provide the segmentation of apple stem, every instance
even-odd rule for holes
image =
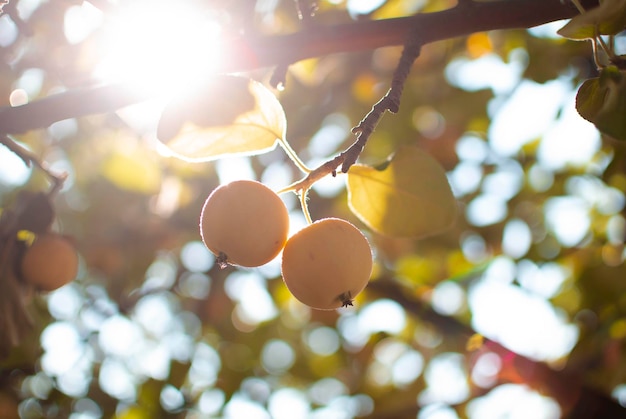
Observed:
[[[581,14],[585,13],[586,11],[579,1],[577,0],[572,0],[572,2]]]
[[[285,138],[279,138],[279,143],[287,155],[292,161],[303,173],[307,174],[311,173],[312,170],[301,160]]]
[[[301,191],[299,195],[300,199],[301,207],[302,210],[308,225],[312,224],[312,219],[308,208],[307,199],[308,189],[306,189]]]

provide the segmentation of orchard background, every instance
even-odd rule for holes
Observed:
[[[621,417],[626,405],[626,219],[626,83],[624,76],[626,1],[479,0],[224,0],[152,1],[0,0],[0,204],[3,216],[20,212],[20,200],[30,192],[50,197],[52,206],[41,205],[42,218],[53,217],[52,230],[71,237],[80,256],[77,280],[46,294],[16,280],[14,243],[28,241],[22,236],[0,234],[0,416],[79,418],[217,417],[234,418],[559,418]],[[218,185],[239,179],[255,179],[278,191],[302,178],[300,169],[275,142],[286,143],[308,168],[335,161],[301,201],[292,191],[280,194],[289,209],[292,235],[308,223],[300,205],[305,202],[312,220],[335,216],[350,221],[367,236],[373,249],[374,267],[370,283],[350,307],[327,311],[309,309],[291,296],[280,278],[280,257],[256,269],[220,268],[201,240],[197,222],[205,199]],[[343,164],[348,149],[359,164],[383,169],[392,155],[416,147],[443,167],[455,199],[456,215],[451,227],[413,239],[375,232],[349,205]],[[247,134],[244,148],[195,155],[189,144],[173,151],[159,126],[180,109],[201,128],[215,128],[228,140],[242,137],[232,121],[252,108],[272,111],[279,123],[262,125],[263,138]],[[246,101],[222,79],[228,74],[251,80],[272,99]],[[427,198],[410,219],[426,224],[438,211],[425,211]]]

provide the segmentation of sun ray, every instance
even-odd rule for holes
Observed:
[[[96,67],[94,76],[101,81],[110,82],[124,82],[140,93],[155,92],[168,94],[173,91],[188,88],[215,71],[216,65],[222,58],[219,41],[221,30],[220,25],[209,10],[202,9],[192,1],[161,1],[135,0],[130,2],[122,3],[105,21],[101,35],[102,59]]]

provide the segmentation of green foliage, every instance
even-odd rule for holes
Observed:
[[[615,67],[608,67],[601,70],[599,77],[586,80],[579,89],[576,100],[576,105],[579,112],[583,117],[596,125],[603,133],[620,140],[626,140],[626,119],[622,116],[626,115],[626,77],[623,72]]]
[[[576,106],[581,116],[593,123],[602,132],[614,138],[621,140],[626,139],[626,127],[622,117],[626,111],[624,76],[624,58],[615,52],[614,36],[623,31],[626,26],[626,1],[620,0],[606,0],[599,3],[598,7],[585,11],[572,19],[562,28],[557,32],[562,36],[575,40],[592,40],[595,49],[594,59],[600,71],[599,77],[586,80],[580,87],[577,95]]]

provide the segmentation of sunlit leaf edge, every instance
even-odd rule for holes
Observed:
[[[157,144],[161,154],[188,162],[195,163],[209,162],[227,157],[259,155],[274,150],[279,143],[285,141],[286,135],[286,116],[282,105],[274,94],[261,83],[253,79],[231,75],[219,77],[235,77],[243,79],[247,79],[249,88],[256,101],[256,105],[254,109],[239,115],[235,124],[206,129],[200,128],[198,135],[202,135],[202,131],[218,130],[222,128],[237,127],[249,127],[267,133],[273,139],[262,142],[267,146],[259,147],[252,147],[245,151],[223,152],[213,153],[209,155],[197,156],[192,153],[183,153],[176,150],[177,147],[172,145],[176,137],[163,141],[159,139]],[[256,120],[259,116],[268,123],[264,125],[245,121],[253,116]],[[276,122],[277,130],[269,128],[274,125],[270,121]],[[267,105],[259,107],[259,103]]]
[[[598,35],[614,35],[624,30],[626,23],[626,0],[613,0],[601,2],[599,6],[573,18],[565,25],[557,31],[558,34],[572,40],[579,41],[591,39]]]

